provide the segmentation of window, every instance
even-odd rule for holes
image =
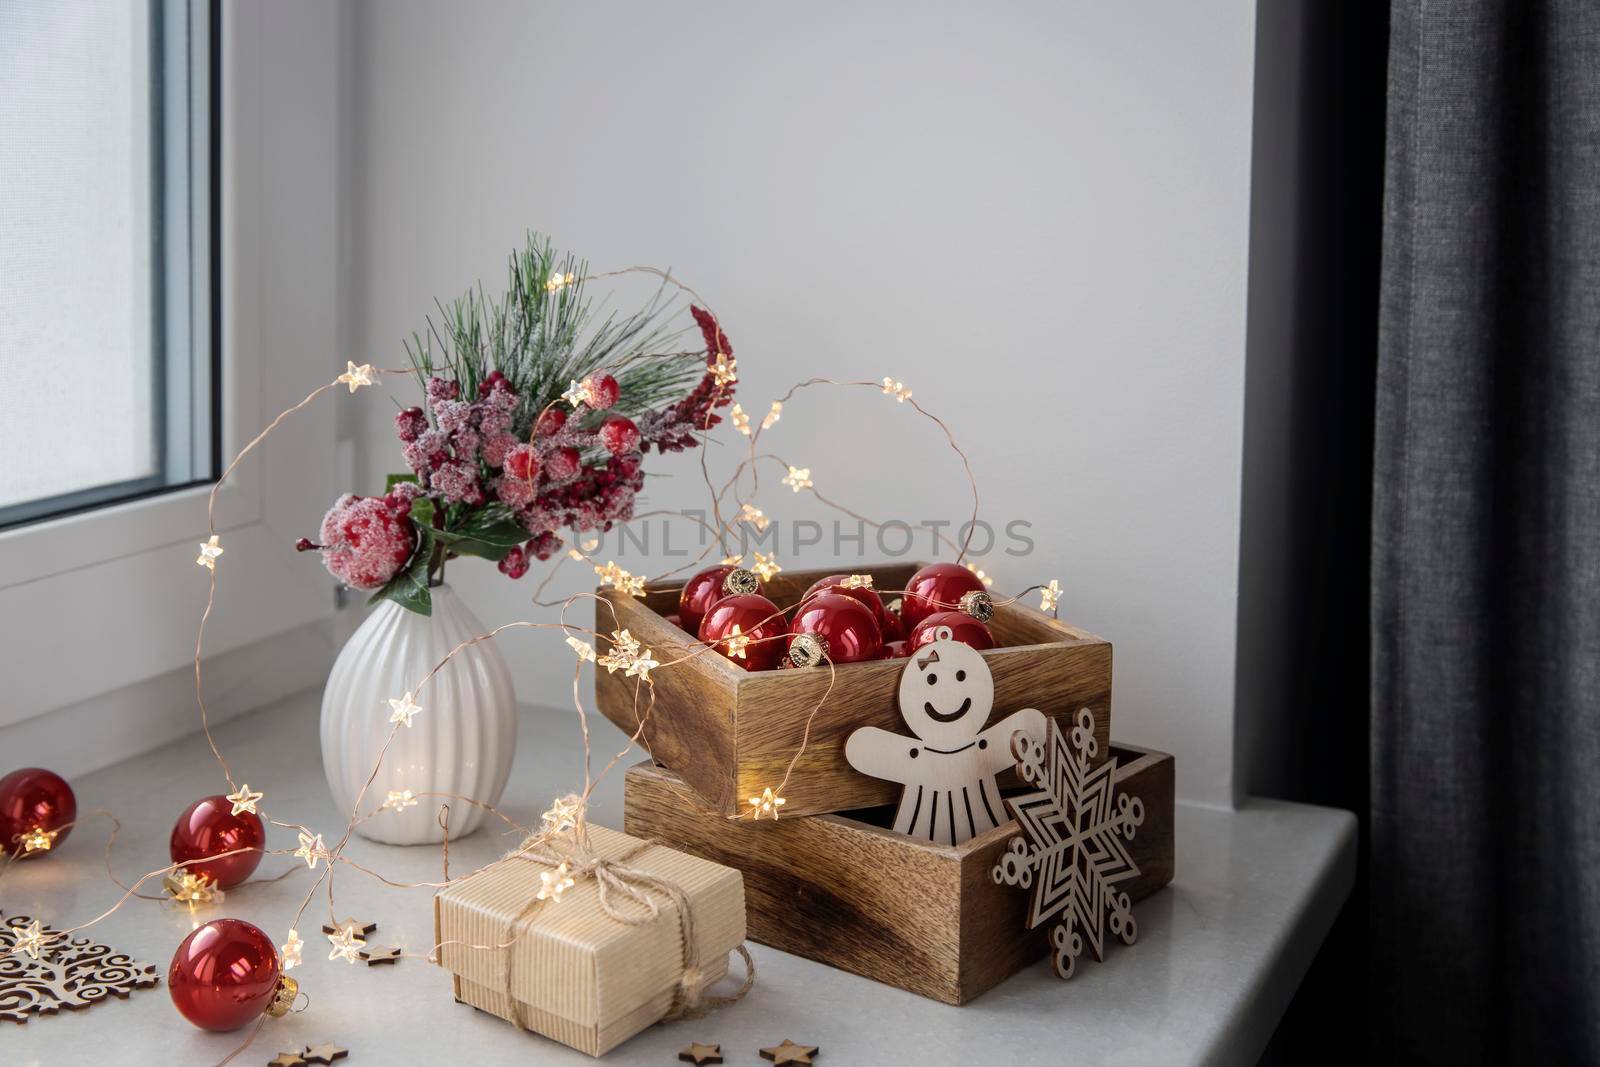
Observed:
[[[221,448],[217,411],[216,211],[214,6],[204,0],[0,0],[0,394],[6,402],[0,425],[0,528],[211,480]]]

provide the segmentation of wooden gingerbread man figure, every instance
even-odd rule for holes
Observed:
[[[1047,726],[1044,714],[1035,708],[1021,709],[984,730],[993,706],[993,680],[985,661],[974,648],[949,639],[939,639],[917,650],[910,658],[899,682],[898,699],[901,715],[916,737],[908,737],[874,727],[859,728],[846,740],[846,760],[859,772],[905,785],[893,829],[944,844],[959,844],[998,825],[1007,817],[995,777],[1014,763],[1009,742],[1018,730],[1042,744]]]

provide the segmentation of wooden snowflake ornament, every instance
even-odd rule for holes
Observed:
[[[62,1010],[80,1010],[110,997],[127,998],[134,989],[155,985],[159,980],[155,964],[142,963],[86,938],[69,939],[20,914],[0,920],[0,1020],[24,1024],[34,1015],[53,1015]],[[36,941],[44,946],[35,955],[27,946]]]
[[[1031,930],[1050,918],[1059,918],[1051,934],[1053,968],[1060,979],[1070,978],[1086,943],[1097,961],[1102,960],[1107,912],[1112,933],[1128,945],[1136,941],[1137,929],[1128,894],[1115,886],[1140,874],[1126,846],[1145,817],[1141,799],[1114,792],[1115,758],[1091,768],[1090,762],[1097,754],[1093,714],[1083,707],[1067,737],[1052,719],[1043,744],[1018,731],[1010,742],[1020,775],[1038,791],[1005,800],[1022,831],[991,874],[997,883],[1034,889],[1027,926]]]

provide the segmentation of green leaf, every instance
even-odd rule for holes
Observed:
[[[406,566],[370,598],[369,603],[375,604],[382,600],[392,600],[408,610],[424,616],[431,616],[431,595],[428,583],[428,570],[433,547],[432,539],[425,535],[419,539],[418,549]]]
[[[419,529],[431,531],[434,518],[435,506],[431,498],[419,497],[412,501],[410,516]]]
[[[527,530],[505,505],[495,503],[468,512],[451,528],[431,530],[431,535],[446,545],[456,554],[474,556],[498,562],[513,548],[529,538]]]
[[[386,476],[385,489],[385,494],[392,492],[396,485],[403,483],[416,483],[418,480],[416,473],[397,474],[399,473],[392,473]]]

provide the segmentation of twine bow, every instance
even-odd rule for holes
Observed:
[[[740,1001],[753,986],[756,975],[754,961],[742,943],[736,949],[746,965],[746,977],[740,989],[728,996],[707,996],[692,906],[687,894],[675,883],[625,863],[657,842],[640,841],[615,859],[595,856],[579,843],[582,828],[554,838],[536,834],[504,857],[503,861],[520,860],[555,869],[565,862],[568,875],[575,883],[591,876],[596,880],[601,911],[615,922],[630,926],[644,926],[658,920],[662,909],[650,893],[659,893],[672,901],[678,913],[682,961],[681,975],[673,990],[673,1002],[662,1021],[697,1018]],[[528,1030],[521,1000],[515,994],[516,943],[526,933],[546,900],[535,896],[508,924],[501,942],[505,947],[505,988],[510,999],[513,1022]]]

